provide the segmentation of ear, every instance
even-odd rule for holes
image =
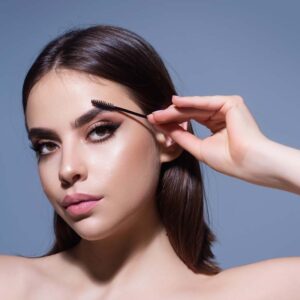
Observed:
[[[161,132],[156,132],[156,139],[158,143],[160,150],[160,163],[169,162],[176,159],[183,152],[183,148],[174,141],[171,137],[164,133],[160,131]],[[188,121],[178,124],[180,126],[186,130],[187,130],[188,125]]]

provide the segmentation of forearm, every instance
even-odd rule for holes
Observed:
[[[250,181],[262,185],[292,192],[300,195],[300,150],[295,149],[275,142],[270,140],[268,140],[259,147],[256,154],[253,158],[253,166],[255,166],[255,170],[252,170],[252,175]]]

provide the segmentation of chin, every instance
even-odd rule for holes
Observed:
[[[88,218],[85,218],[80,220],[75,223],[73,223],[71,227],[81,238],[85,240],[92,241],[102,240],[106,238],[115,234],[122,229],[120,226],[121,220],[116,223],[112,224],[110,220],[105,220],[109,222],[105,222],[102,220],[103,221],[93,219],[92,217]]]

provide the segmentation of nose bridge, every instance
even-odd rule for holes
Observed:
[[[77,139],[70,137],[67,140],[63,141],[61,148],[61,157],[59,169],[59,178],[62,182],[72,184],[77,180],[81,180],[86,177],[86,169],[85,162],[82,151],[80,143]]]

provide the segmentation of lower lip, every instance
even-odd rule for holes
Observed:
[[[100,200],[93,200],[91,201],[84,201],[77,204],[73,204],[67,207],[66,210],[70,215],[75,216],[81,215],[87,213],[94,207],[95,207]]]

